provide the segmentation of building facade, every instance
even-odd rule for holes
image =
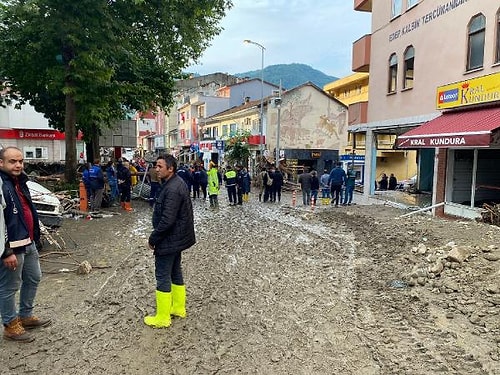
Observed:
[[[348,106],[348,122],[350,126],[367,122],[367,112],[369,99],[368,95],[369,91],[369,73],[355,73],[339,79],[324,86],[324,90],[344,104]],[[416,155],[416,151],[407,151],[395,150],[394,147],[396,136],[389,134],[380,134],[377,136],[376,151],[376,158],[377,158],[375,175],[379,176],[384,173],[388,175],[393,174],[400,180],[405,180],[410,178],[415,175],[417,170]],[[357,173],[357,183],[364,184],[365,160],[365,152],[366,142],[365,133],[348,133],[348,142],[342,153],[341,157],[344,168],[347,168],[349,163],[354,163],[354,167]]]
[[[432,191],[435,213],[471,217],[477,217],[482,203],[486,201],[500,201],[500,182],[491,176],[498,174],[495,166],[500,164],[500,151],[495,142],[496,126],[500,127],[500,90],[498,85],[500,69],[500,4],[495,1],[439,0],[396,0],[386,1],[354,0],[354,10],[372,12],[372,34],[364,36],[353,44],[353,71],[370,71],[370,80],[367,122],[350,126],[351,131],[365,134],[367,142],[365,181],[365,195],[373,192],[372,182],[377,169],[376,142],[380,134],[399,136],[395,147],[405,150],[418,150],[418,184],[421,189]],[[451,135],[453,139],[476,133],[488,134],[490,141],[485,144],[477,140],[469,142],[444,140],[443,136]],[[424,135],[428,138],[437,137],[438,141],[407,141]],[[490,108],[486,115],[483,106]],[[453,127],[446,121],[452,119]]]

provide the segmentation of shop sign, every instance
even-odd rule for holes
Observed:
[[[365,155],[354,155],[354,156],[351,154],[342,154],[340,158],[341,161],[352,161],[354,158],[354,161],[365,161]]]
[[[316,151],[312,151],[314,152],[311,152],[311,158],[320,158],[321,156],[321,152]]]
[[[486,103],[500,100],[500,87],[498,83],[500,80],[500,73],[497,73],[488,75],[438,87],[437,89],[436,102],[437,109],[446,109]]]
[[[491,139],[490,133],[486,133],[484,134],[469,134],[457,135],[441,136],[437,135],[433,136],[426,136],[407,138],[398,138],[397,143],[397,148],[444,148],[467,147],[489,147]]]

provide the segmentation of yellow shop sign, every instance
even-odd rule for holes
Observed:
[[[496,101],[500,101],[500,73],[497,73],[488,75],[438,87],[437,90],[436,104],[437,109],[445,109],[485,103]]]

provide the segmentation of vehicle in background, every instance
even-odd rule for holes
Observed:
[[[415,175],[409,179],[399,181],[397,187],[398,190],[408,190],[413,188],[417,181],[417,175]]]
[[[44,226],[53,228],[54,227],[60,227],[62,224],[63,216],[62,218],[63,208],[60,201],[53,192],[41,185],[33,181],[29,180],[27,183],[32,199],[32,201],[38,213],[39,219]]]

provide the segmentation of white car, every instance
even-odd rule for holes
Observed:
[[[60,201],[53,192],[38,183],[29,180],[27,183],[32,199],[32,201],[37,211],[39,218],[43,225],[50,227],[60,227],[62,224],[62,218],[63,208]]]

